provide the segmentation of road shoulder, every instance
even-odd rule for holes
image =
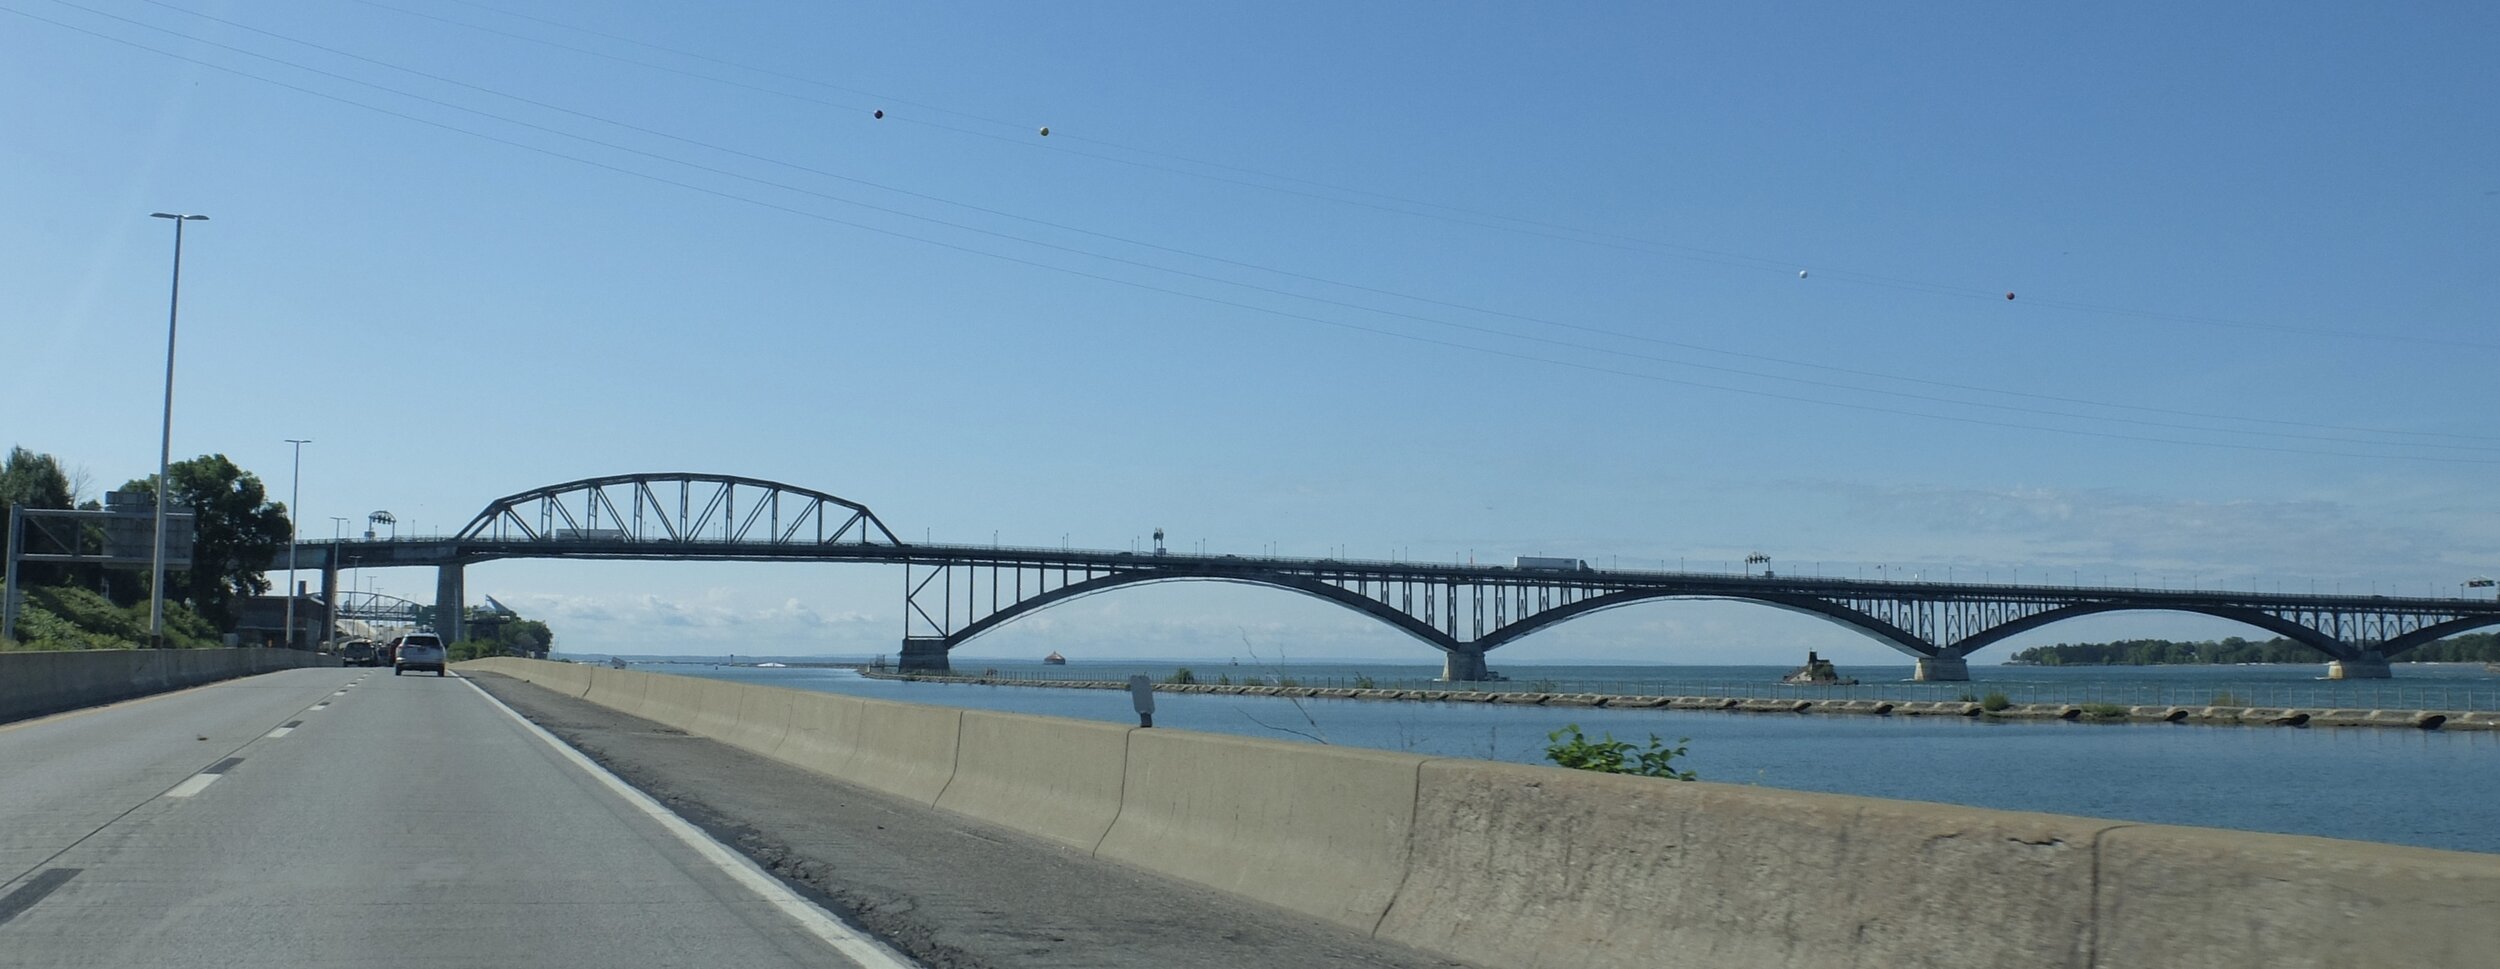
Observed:
[[[1343,966],[1412,969],[1465,965],[1239,898],[1087,856],[1070,848],[854,786],[507,677],[473,673],[470,678],[500,700],[838,914],[933,969],[996,967],[1165,967],[1187,965],[1288,969]]]

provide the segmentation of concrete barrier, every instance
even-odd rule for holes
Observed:
[[[856,726],[857,746],[840,778],[925,804],[934,804],[951,778],[955,764],[962,711],[957,709],[857,698],[860,709]]]
[[[540,686],[575,697],[580,697],[586,694],[591,684],[592,667],[570,663],[545,663],[533,664],[510,658],[496,657],[478,662],[495,664],[490,669],[512,675],[521,676]]]
[[[2110,822],[1702,783],[1690,784],[1518,765],[1438,760],[1421,765],[1409,874],[1378,936],[1490,965],[1605,969],[1678,965],[1722,967],[2084,966],[2091,919],[2093,837]]]
[[[936,800],[935,806],[1042,836],[1088,852],[1096,850],[1121,812],[1129,733],[1140,728],[1125,725],[972,710],[961,713],[959,741],[952,780]]]
[[[740,709],[743,696],[752,691],[748,686],[726,681],[703,679],[695,695],[695,713],[686,728],[689,733],[734,743],[730,736],[740,727]]]
[[[700,708],[701,697],[710,681],[695,677],[654,674],[637,674],[649,680],[637,716],[681,730],[690,732]]]
[[[1405,874],[1419,756],[1157,729],[1139,729],[1128,736],[1121,811],[1096,854],[1370,932],[1387,908]]]
[[[788,728],[774,755],[777,759],[833,777],[848,777],[850,763],[856,754],[859,722],[863,712],[863,701],[852,697],[819,693],[802,696],[792,702]]]
[[[2113,828],[2099,842],[2098,966],[2264,966],[2273,969],[2490,966],[2500,947],[2500,857],[2303,837],[2147,825]]]
[[[253,674],[296,668],[340,665],[336,657],[296,650],[240,648],[224,649],[118,650],[0,652],[0,722],[30,718],[155,694]]]
[[[1112,859],[1486,966],[1591,969],[1679,964],[1725,967],[2131,967],[2176,965],[2482,967],[2500,943],[2500,856],[1641,778],[896,703],[716,682],[737,695],[733,718],[716,699],[695,700],[696,722],[789,763],[1059,842]],[[673,710],[680,692],[594,673],[590,693],[643,698]],[[1949,716],[1963,704],[1929,706]]]
[[[780,748],[795,718],[795,705],[810,693],[792,689],[758,686],[735,691],[737,711],[733,724],[717,738],[764,756],[778,757]]]
[[[656,675],[620,669],[594,668],[590,687],[583,698],[628,714],[640,715],[646,693]]]

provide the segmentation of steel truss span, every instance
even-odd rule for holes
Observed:
[[[710,545],[775,547],[853,545],[890,547],[902,544],[866,506],[825,493],[765,480],[712,474],[646,473],[583,479],[511,495],[492,502],[460,531],[454,541],[518,545]]]

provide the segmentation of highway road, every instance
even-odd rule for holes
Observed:
[[[677,820],[539,733],[462,678],[352,669],[304,669],[253,677],[0,728],[0,967],[314,967],[318,966],[789,967],[906,965]]]

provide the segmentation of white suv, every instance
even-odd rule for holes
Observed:
[[[432,634],[411,634],[401,640],[395,654],[395,675],[401,675],[412,669],[420,671],[432,670],[439,677],[445,675],[446,652],[439,638]]]

